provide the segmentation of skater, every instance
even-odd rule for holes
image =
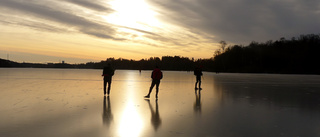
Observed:
[[[197,89],[201,90],[202,89],[201,86],[201,77],[203,74],[201,68],[202,67],[196,67],[195,71],[194,69],[194,74],[196,77],[195,89],[197,90]],[[198,85],[199,88],[197,88],[197,83]]]
[[[145,96],[145,98],[149,98],[151,93],[154,86],[156,85],[156,96],[154,97],[158,98],[158,94],[159,90],[160,81],[163,77],[162,73],[158,66],[157,65],[151,74],[152,81],[149,91],[148,95]]]
[[[103,84],[104,88],[104,94],[105,96],[107,92],[108,96],[110,94],[110,90],[111,86],[112,77],[114,74],[114,70],[109,63],[107,66],[103,68],[103,72],[102,76],[104,76],[104,86]],[[108,83],[108,89],[106,92],[106,87]]]

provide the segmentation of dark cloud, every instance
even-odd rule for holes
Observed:
[[[226,0],[222,1],[216,0],[151,0],[148,2],[156,7],[160,7],[159,11],[165,19],[174,23],[182,25],[187,28],[191,28],[214,35],[216,40],[224,40],[236,43],[248,43],[254,40],[263,42],[272,39],[277,39],[281,37],[289,37],[309,33],[320,33],[320,28],[316,25],[320,23],[320,18],[318,18],[320,14],[319,8],[320,6],[320,1],[315,0],[301,1],[290,1],[286,0],[282,1],[274,0],[239,0],[235,1],[231,0]]]
[[[70,13],[63,11],[59,11],[58,9],[54,9],[44,5],[41,5],[37,3],[33,3],[29,1],[25,1],[5,0],[1,0],[0,3],[1,7],[8,8],[12,9],[16,11],[19,11],[25,14],[36,17],[40,19],[44,19],[58,23],[64,26],[75,28],[81,32],[89,35],[101,38],[112,39],[118,40],[117,39],[112,36],[115,32],[114,28],[111,26],[94,22],[83,17]],[[22,25],[39,28],[37,27],[47,27],[45,26],[37,26],[25,24],[19,24]],[[95,32],[91,31],[94,30]]]
[[[8,17],[1,15],[0,16],[1,20],[0,21],[1,24],[9,25],[22,26],[28,27],[33,29],[41,31],[55,32],[57,33],[64,32],[68,31],[66,29],[62,28],[52,25],[49,24],[36,21],[34,21],[26,19],[18,19],[11,17],[10,16],[10,20],[7,20]]]
[[[99,2],[100,1],[94,0],[66,0],[66,1],[80,6],[93,10],[107,12],[113,12],[113,9],[112,9],[108,7],[102,5],[107,5]]]

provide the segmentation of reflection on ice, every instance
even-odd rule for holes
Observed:
[[[199,89],[200,90],[195,89],[195,97],[196,97],[194,105],[194,112],[198,114],[201,114],[201,90]]]
[[[140,115],[139,114],[134,106],[134,103],[131,101],[127,103],[123,111],[121,115],[120,113],[120,118],[118,130],[118,134],[122,137],[136,137],[140,136],[143,126],[143,122]]]
[[[104,125],[107,125],[105,126],[109,127],[113,119],[113,115],[111,109],[112,111],[111,106],[110,100],[109,96],[105,97],[107,96],[104,96],[103,108],[103,112],[102,116]]]
[[[170,136],[174,137],[213,136],[222,137],[255,136],[320,136],[319,128],[320,124],[320,75],[285,75],[263,74],[217,74],[204,72],[201,86],[203,91],[194,90],[195,79],[193,73],[174,71],[163,71],[158,101],[153,96],[147,101],[142,97],[149,91],[151,80],[150,75],[152,71],[117,70],[113,78],[110,97],[103,97],[103,82],[101,76],[102,70],[53,69],[6,69],[0,68],[0,122],[0,136],[16,136],[33,137],[37,136],[56,137],[86,137],[91,136],[95,137],[116,136]]]
[[[155,100],[155,109],[153,108],[151,104],[149,99],[145,99],[148,103],[151,113],[151,121],[152,125],[156,131],[160,126],[162,121],[162,119],[161,121],[158,105],[158,99]]]

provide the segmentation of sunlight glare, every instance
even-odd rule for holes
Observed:
[[[121,137],[138,137],[141,132],[143,125],[142,121],[132,101],[128,103],[125,109],[121,118],[121,119],[118,132]]]
[[[114,0],[109,3],[115,11],[113,14],[104,17],[108,22],[113,24],[132,28],[139,29],[146,31],[151,31],[152,27],[156,27],[160,25],[160,23],[156,18],[156,12],[154,12],[148,4],[143,0]]]

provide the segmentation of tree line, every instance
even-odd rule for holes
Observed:
[[[204,71],[218,72],[245,73],[269,73],[292,74],[320,74],[320,68],[318,64],[320,57],[320,35],[310,34],[306,35],[301,35],[298,37],[293,37],[288,40],[284,38],[274,41],[270,40],[264,43],[260,43],[253,41],[248,45],[229,45],[224,41],[220,41],[220,49],[216,50],[211,58],[203,59],[196,59],[178,56],[173,56],[151,57],[147,59],[136,60],[119,58],[118,59],[112,58],[108,58],[105,60],[98,62],[91,62],[80,64],[54,63],[43,64],[23,63],[19,63],[6,60],[0,58],[0,67],[24,67],[47,68],[74,68],[101,69],[109,63],[116,69],[147,70],[152,70],[157,65],[163,70],[188,71],[194,70],[195,67],[201,66]]]
[[[99,62],[91,62],[78,64],[58,63],[38,64],[40,63],[21,63],[13,62],[8,60],[0,59],[0,67],[23,67],[44,68],[75,68],[96,69],[101,69],[108,64],[110,64],[116,69],[120,69],[141,70],[151,70],[155,68],[155,66],[159,66],[161,69],[166,70],[187,71],[193,70],[196,65],[200,65],[202,63],[198,63],[203,59],[199,59],[195,61],[194,59],[190,59],[186,57],[176,56],[164,56],[160,58],[158,57],[151,57],[148,59],[143,59],[136,61],[137,60],[118,58],[119,59],[112,58],[108,58]]]
[[[212,70],[224,72],[257,73],[263,73],[306,74],[320,74],[320,68],[318,64],[320,57],[320,35],[310,34],[306,35],[301,35],[297,38],[293,37],[289,40],[282,38],[278,40],[274,41],[268,41],[264,43],[260,43],[253,41],[249,45],[245,46],[240,45],[236,45],[224,47],[225,43],[221,41],[221,48],[215,52],[215,56],[213,60],[214,64]]]

